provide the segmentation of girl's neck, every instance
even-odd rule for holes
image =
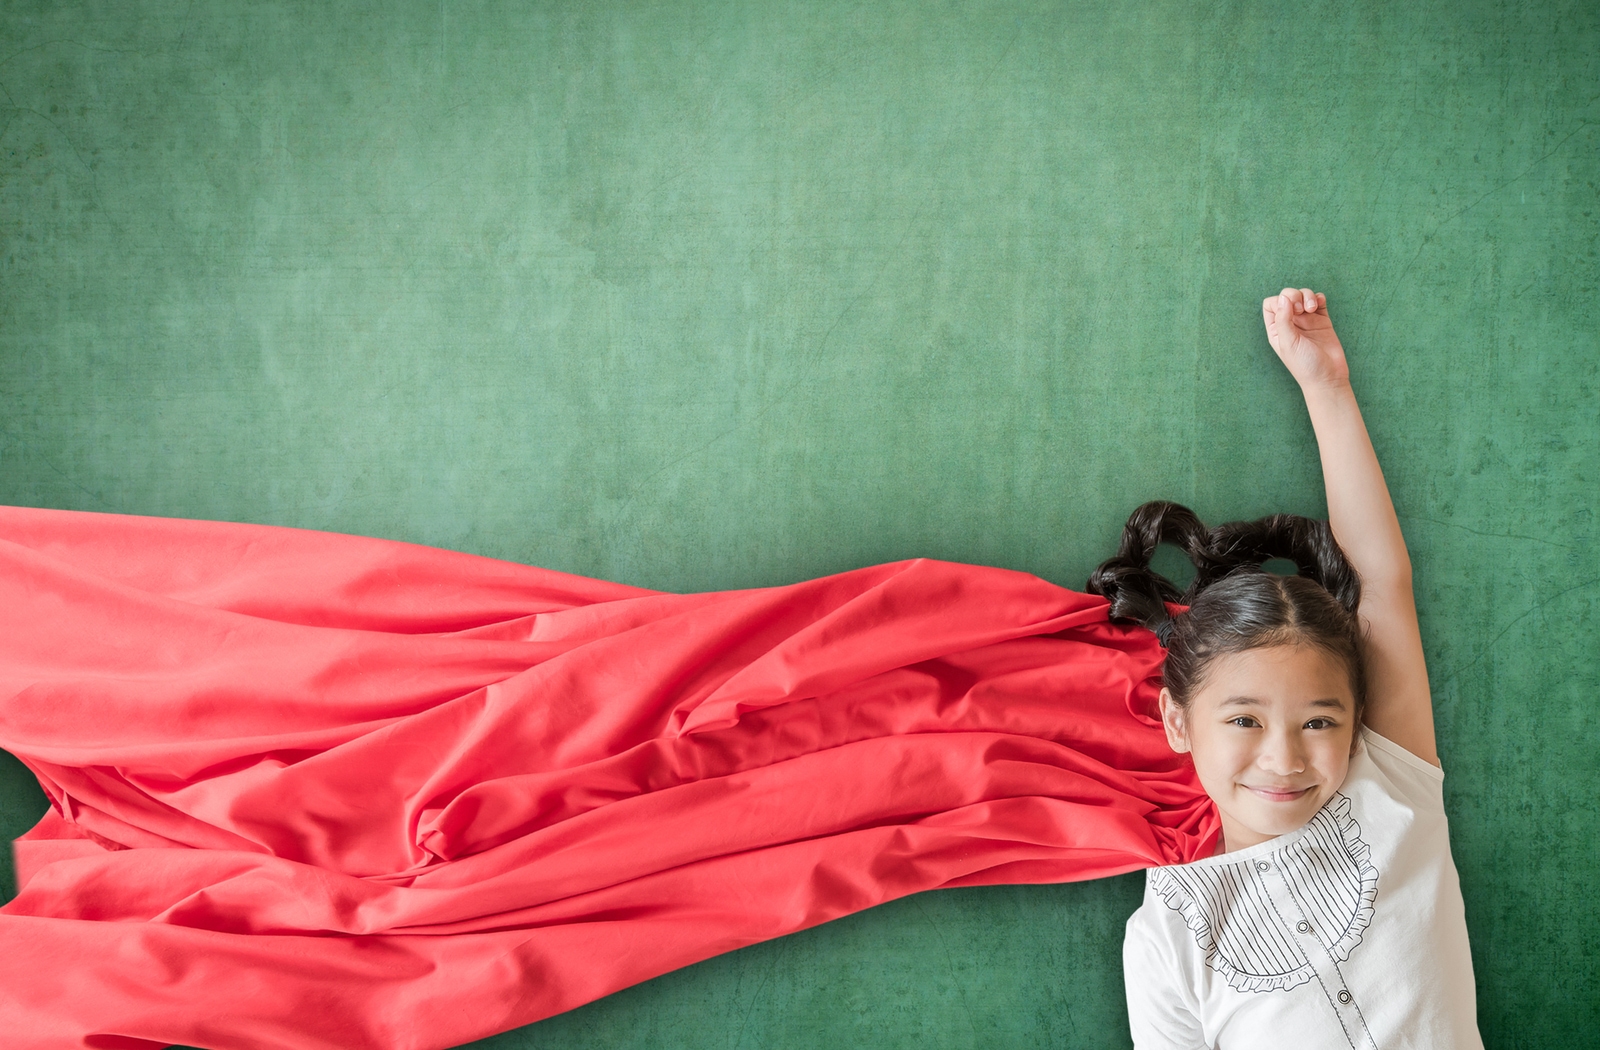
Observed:
[[[1245,849],[1279,837],[1275,835],[1264,835],[1237,824],[1226,815],[1222,813],[1222,829],[1219,835],[1216,855]]]

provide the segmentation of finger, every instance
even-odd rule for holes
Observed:
[[[1300,290],[1301,292],[1303,309],[1307,312],[1315,312],[1317,305],[1317,299],[1315,294],[1310,288],[1304,288]]]
[[[1268,335],[1275,348],[1282,339],[1292,337],[1294,326],[1292,321],[1293,311],[1286,293],[1280,293],[1264,300],[1264,320]]]
[[[1284,297],[1280,294],[1268,297],[1262,301],[1266,321],[1270,330],[1276,325],[1285,307]]]
[[[1287,318],[1292,318],[1295,312],[1295,306],[1299,297],[1299,290],[1291,287],[1284,287],[1278,297],[1281,303],[1280,312]]]

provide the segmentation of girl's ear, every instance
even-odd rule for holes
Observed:
[[[1170,748],[1178,754],[1191,752],[1185,709],[1176,703],[1169,689],[1164,687],[1161,691],[1159,700],[1162,720]]]

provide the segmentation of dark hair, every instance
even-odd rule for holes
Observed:
[[[1365,705],[1365,675],[1360,653],[1360,581],[1324,521],[1280,513],[1253,521],[1230,522],[1209,530],[1187,507],[1167,501],[1150,501],[1135,509],[1125,525],[1116,555],[1100,565],[1086,582],[1087,592],[1108,597],[1113,621],[1138,623],[1154,631],[1168,651],[1162,679],[1178,704],[1185,707],[1217,656],[1281,644],[1306,644],[1320,648],[1341,661],[1348,670],[1358,721]],[[1196,568],[1195,578],[1184,592],[1150,567],[1151,558],[1162,541],[1180,548]],[[1281,576],[1262,570],[1262,563],[1279,557],[1296,563],[1297,576]],[[1189,607],[1173,616],[1166,606],[1168,602]]]

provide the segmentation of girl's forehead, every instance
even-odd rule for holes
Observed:
[[[1273,705],[1286,703],[1331,705],[1319,702],[1336,700],[1339,706],[1348,707],[1353,703],[1348,671],[1337,657],[1315,646],[1299,645],[1279,645],[1220,655],[1210,662],[1204,681],[1193,697],[1193,702],[1219,706]]]

